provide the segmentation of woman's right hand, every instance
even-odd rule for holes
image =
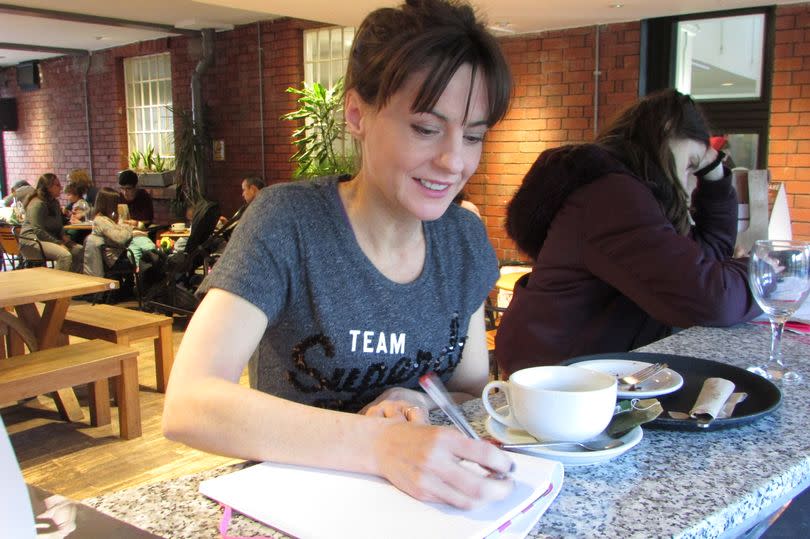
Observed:
[[[468,509],[502,499],[510,493],[514,485],[512,479],[500,480],[487,477],[487,471],[479,469],[475,464],[492,471],[507,474],[514,463],[506,454],[487,442],[468,438],[458,431],[449,427],[427,426],[401,422],[391,422],[385,429],[374,448],[379,474],[401,490],[422,501],[443,503],[464,509]]]

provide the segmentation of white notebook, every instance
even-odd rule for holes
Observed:
[[[383,479],[369,475],[281,464],[263,463],[226,475],[204,481],[199,485],[201,493],[241,513],[289,535],[300,538],[405,539],[434,537],[444,539],[481,539],[487,537],[508,538],[525,536],[559,493],[563,479],[563,466],[557,462],[521,454],[512,453],[517,468],[514,473],[515,487],[507,499],[470,511],[459,510],[445,505],[421,502],[404,493]]]

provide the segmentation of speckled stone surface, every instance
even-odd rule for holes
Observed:
[[[645,429],[643,440],[633,449],[610,462],[592,466],[567,468],[562,491],[529,537],[616,537],[629,538],[682,537],[708,538],[737,534],[776,508],[774,504],[799,492],[810,480],[810,337],[787,334],[783,338],[783,356],[806,380],[798,386],[783,387],[783,404],[776,412],[753,423],[733,429],[699,432]],[[221,468],[175,480],[139,487],[84,501],[84,503],[149,531],[170,538],[217,538],[221,509],[197,492],[199,481],[238,469],[240,465]],[[646,347],[639,351],[686,355],[721,361],[744,367],[768,356],[769,330],[761,326],[743,325],[728,329],[692,328]],[[281,537],[267,528],[236,514],[229,535]],[[465,404],[463,409],[475,427],[484,433],[485,412],[478,399]]]

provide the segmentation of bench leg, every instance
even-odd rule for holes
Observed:
[[[74,391],[73,388],[66,388],[55,391],[54,400],[61,417],[70,422],[79,422],[84,420],[84,415],[79,404]]]
[[[124,439],[140,438],[142,431],[139,396],[137,356],[122,361],[122,374],[116,377],[115,376],[118,401],[119,413],[120,436]]]
[[[165,393],[174,358],[173,355],[172,324],[166,324],[159,327],[159,335],[154,342],[156,377],[156,386],[158,392]]]
[[[111,397],[113,405],[119,406],[118,397],[119,399],[119,394],[117,390],[117,385],[114,380],[110,380]],[[130,340],[128,335],[123,335],[118,337],[118,338],[115,342],[123,346],[130,346]]]
[[[105,378],[97,381],[89,383],[89,399],[90,419],[92,427],[111,424],[111,411],[108,379]]]
[[[21,335],[9,326],[9,332],[7,336],[8,356],[11,357],[24,354],[25,352],[25,343]]]

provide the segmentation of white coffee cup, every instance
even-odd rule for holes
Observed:
[[[186,227],[185,223],[180,222],[178,223],[173,223],[171,226],[171,230],[174,232],[180,232],[184,231]]]
[[[508,381],[494,381],[487,384],[482,393],[484,407],[493,419],[509,427],[524,430],[541,441],[583,441],[594,437],[604,430],[613,416],[617,394],[617,382],[615,377],[605,373],[571,366],[541,366],[519,370],[512,374]],[[496,387],[504,392],[509,406],[506,414],[498,413],[489,401],[489,392]]]

